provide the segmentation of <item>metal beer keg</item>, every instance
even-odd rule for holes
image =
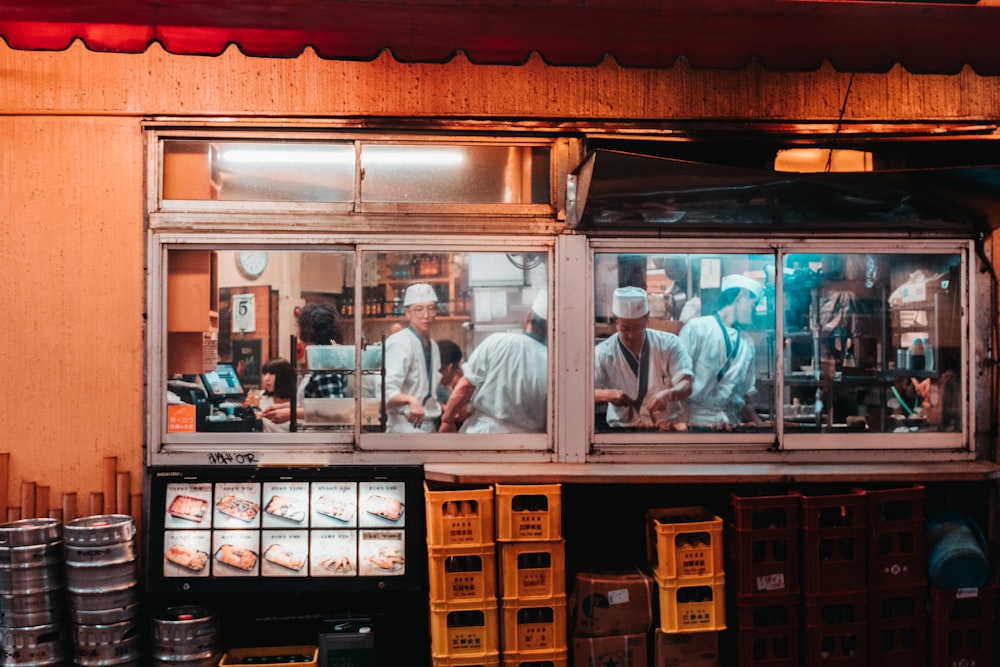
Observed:
[[[216,667],[222,657],[221,640],[219,636],[219,623],[214,611],[198,605],[188,605],[167,608],[152,616],[151,637],[151,655],[155,665],[169,665],[173,667]]]

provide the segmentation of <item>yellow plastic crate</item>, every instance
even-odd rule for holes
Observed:
[[[566,594],[565,555],[565,540],[545,541],[499,543],[500,559],[501,596],[505,599],[515,599],[548,598]]]
[[[501,600],[502,612],[501,622],[503,639],[502,646],[505,655],[510,651],[519,652],[548,651],[567,648],[567,614],[566,595],[552,597],[547,600]]]
[[[307,660],[298,660],[290,662],[274,663],[267,663],[275,667],[318,667],[318,645],[294,645],[292,646],[236,648],[227,650],[219,663],[219,667],[247,664],[246,659],[251,658],[266,657],[273,658],[278,656],[299,657],[307,657]]]
[[[557,650],[539,651],[503,651],[502,667],[568,667],[568,649],[555,649]]]
[[[524,541],[554,541],[562,538],[561,529],[562,513],[560,484],[517,485],[504,485],[496,484],[497,525],[496,530],[496,539],[501,542]]]
[[[725,629],[725,587],[724,576],[664,580],[654,575],[659,591],[659,603],[660,629],[666,633],[699,632],[717,631]]]
[[[454,546],[484,545],[492,544],[494,540],[494,493],[493,488],[461,490],[430,490],[425,482],[425,494],[427,533],[428,545],[441,547]]]
[[[432,667],[500,667],[500,661],[499,652],[496,651],[479,655],[474,655],[458,657],[432,657]]]
[[[650,566],[656,576],[663,579],[724,575],[723,520],[703,507],[690,506],[686,507],[651,509],[647,510],[647,553]]]
[[[481,601],[496,604],[496,556],[494,544],[481,546],[455,547],[429,547],[429,557],[428,568],[430,600],[437,603]]]
[[[498,612],[496,603],[445,603],[441,604],[430,602],[431,653],[433,658],[460,658],[487,655],[499,651],[498,628]]]

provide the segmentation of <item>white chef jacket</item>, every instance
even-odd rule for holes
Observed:
[[[722,328],[714,315],[696,317],[684,324],[679,337],[692,358],[694,374],[693,389],[689,401],[692,424],[739,424],[744,421],[741,414],[746,396],[755,392],[755,347],[750,335],[739,329],[724,327],[735,352],[727,367],[728,352]]]
[[[387,408],[387,432],[417,433],[422,432],[436,432],[438,426],[434,421],[441,416],[441,407],[436,398],[440,374],[440,355],[437,343],[431,340],[430,373],[428,369],[421,337],[409,327],[388,336],[385,346],[385,398],[387,405],[392,398],[400,393],[424,398],[424,422],[419,429],[412,426],[406,419],[410,406],[392,406]]]
[[[547,349],[544,343],[527,334],[502,332],[490,335],[474,350],[463,366],[463,374],[476,388],[470,403],[471,415],[463,424],[461,433],[517,433],[545,431],[547,418]]]
[[[670,333],[648,328],[645,333],[645,346],[647,350],[647,385],[645,397],[676,384],[692,374],[690,357],[678,337]],[[622,349],[619,333],[615,333],[595,347],[595,389],[620,389],[633,399],[638,397],[640,386],[639,375],[632,370],[626,355],[632,354]],[[630,411],[629,407],[608,404],[606,416],[609,425],[615,427],[628,427],[643,421],[640,417],[641,402]],[[667,421],[673,416],[662,411],[656,415],[659,421]]]

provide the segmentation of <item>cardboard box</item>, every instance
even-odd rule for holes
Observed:
[[[626,572],[607,572],[589,571],[579,572],[575,575],[573,591],[573,635],[584,637],[646,633],[652,628],[657,591],[654,579],[637,569]]]
[[[719,667],[719,632],[678,633],[666,633],[658,628],[654,631],[653,652],[653,662],[650,667]]]
[[[622,635],[597,637],[576,637],[572,638],[573,667],[605,667],[610,664],[619,667],[648,667],[647,634],[643,633]]]

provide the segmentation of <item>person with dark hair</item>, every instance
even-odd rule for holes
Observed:
[[[295,373],[290,362],[286,359],[279,357],[268,361],[261,367],[261,387],[262,391],[258,406],[262,413],[273,407],[288,407],[290,401],[296,390],[296,382]],[[263,432],[288,432],[288,423],[277,424],[271,420],[262,416]]]
[[[333,345],[341,335],[340,325],[337,313],[330,305],[323,303],[313,303],[305,306],[299,314],[297,323],[298,327],[299,339],[305,347],[312,345]],[[297,418],[304,418],[303,398],[345,398],[346,384],[343,374],[329,371],[312,371],[299,382],[297,401]],[[290,421],[290,404],[274,405],[260,415],[278,425]]]
[[[526,318],[524,333],[502,332],[491,334],[472,353],[463,367],[463,376],[457,383],[441,417],[440,432],[457,432],[457,423],[468,410],[469,416],[462,424],[460,433],[528,433],[545,431],[547,420],[547,293],[543,291],[538,294]]]
[[[439,403],[445,404],[449,398],[455,386],[462,375],[461,365],[463,356],[460,346],[451,339],[437,340],[440,356],[440,372],[441,376],[438,386],[437,392]]]
[[[763,424],[750,399],[756,390],[755,361],[755,348],[752,337],[740,327],[750,323],[754,307],[765,291],[762,284],[741,274],[732,274],[723,277],[717,311],[711,315],[696,317],[685,323],[680,333],[680,339],[690,356],[694,375],[692,391],[689,398],[690,423],[697,426],[732,426],[744,423]]]

